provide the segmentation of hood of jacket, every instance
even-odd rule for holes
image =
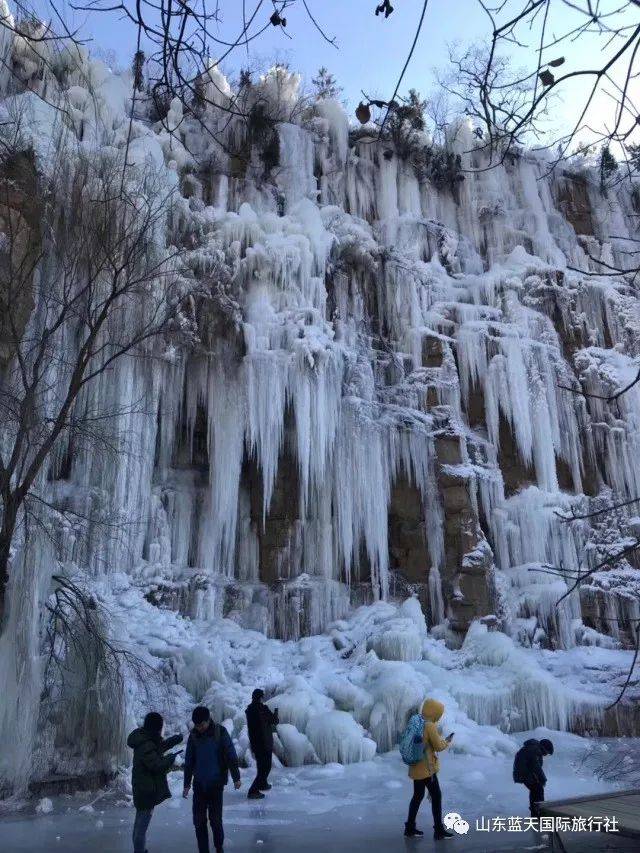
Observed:
[[[422,706],[421,713],[422,717],[427,721],[435,723],[443,716],[445,708],[442,703],[433,699],[426,699]]]
[[[127,739],[127,745],[134,750],[147,741],[157,742],[157,737],[147,730],[142,727],[139,727],[130,733]]]
[[[525,741],[524,740],[523,746],[530,747],[540,747],[540,743],[541,742],[536,739],[529,739]]]

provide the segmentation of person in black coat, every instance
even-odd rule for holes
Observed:
[[[514,758],[513,775],[514,782],[524,784],[529,791],[529,801],[531,816],[539,817],[539,803],[544,801],[545,796],[544,789],[547,779],[543,769],[543,756],[552,755],[554,751],[553,743],[547,739],[538,740],[529,738],[523,745]]]
[[[261,689],[255,689],[252,695],[252,701],[246,709],[249,739],[252,752],[256,760],[257,768],[257,775],[248,792],[248,799],[261,799],[265,797],[263,792],[271,789],[268,779],[272,764],[273,740],[273,729],[279,722],[277,708],[273,713],[263,701],[264,693]]]
[[[136,811],[132,838],[134,853],[145,853],[146,833],[155,807],[171,796],[167,781],[167,773],[172,769],[176,756],[180,753],[165,754],[169,749],[183,741],[183,736],[179,734],[164,740],[162,736],[164,722],[162,716],[156,712],[150,712],[146,716],[142,727],[136,729],[129,734],[127,741],[128,746],[133,749],[132,784],[133,800]]]

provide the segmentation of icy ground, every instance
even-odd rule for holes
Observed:
[[[226,790],[225,822],[227,851],[346,851],[350,852],[432,850],[430,804],[424,801],[418,823],[427,833],[423,841],[407,842],[401,834],[412,784],[396,751],[370,761],[347,765],[334,764],[273,771],[273,791],[260,804],[249,803],[245,797],[251,771],[244,769],[242,791]],[[511,783],[511,759],[506,757],[485,758],[461,754],[444,755],[440,774],[444,811],[458,811],[470,824],[469,836],[452,839],[444,845],[447,851],[506,851],[546,849],[544,842],[536,833],[477,832],[475,822],[478,817],[525,815],[527,811],[526,790]],[[96,799],[95,793],[55,798],[49,814],[27,815],[0,821],[3,852],[42,851],[122,853],[129,851],[133,809],[111,795]],[[539,729],[516,736],[518,743],[530,735],[552,737],[557,751],[546,762],[549,800],[607,790],[607,784],[597,781],[580,763],[590,742],[574,735]],[[156,810],[148,838],[149,853],[170,853],[195,849],[189,804],[181,798],[181,773],[171,775],[173,799]],[[631,850],[624,840],[602,834],[591,837],[583,833],[568,850]]]

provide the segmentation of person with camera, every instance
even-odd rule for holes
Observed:
[[[165,800],[171,797],[167,780],[167,773],[172,769],[179,752],[164,755],[168,750],[182,741],[184,736],[178,734],[166,739],[162,738],[164,723],[162,716],[157,712],[149,712],[145,717],[143,725],[130,733],[126,744],[133,750],[132,783],[133,801],[136,811],[132,837],[134,853],[146,853],[146,835],[155,807]]]
[[[273,732],[279,721],[278,716],[278,710],[272,711],[264,702],[264,691],[260,689],[254,689],[252,696],[252,700],[246,711],[249,738],[251,750],[255,758],[257,767],[257,775],[250,788],[247,795],[249,799],[264,799],[264,791],[272,790],[268,778],[272,765],[273,741]]]

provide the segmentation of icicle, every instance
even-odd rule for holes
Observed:
[[[443,623],[445,618],[445,608],[442,593],[442,589],[440,573],[437,566],[432,566],[429,572],[428,583],[432,624],[430,627]]]

